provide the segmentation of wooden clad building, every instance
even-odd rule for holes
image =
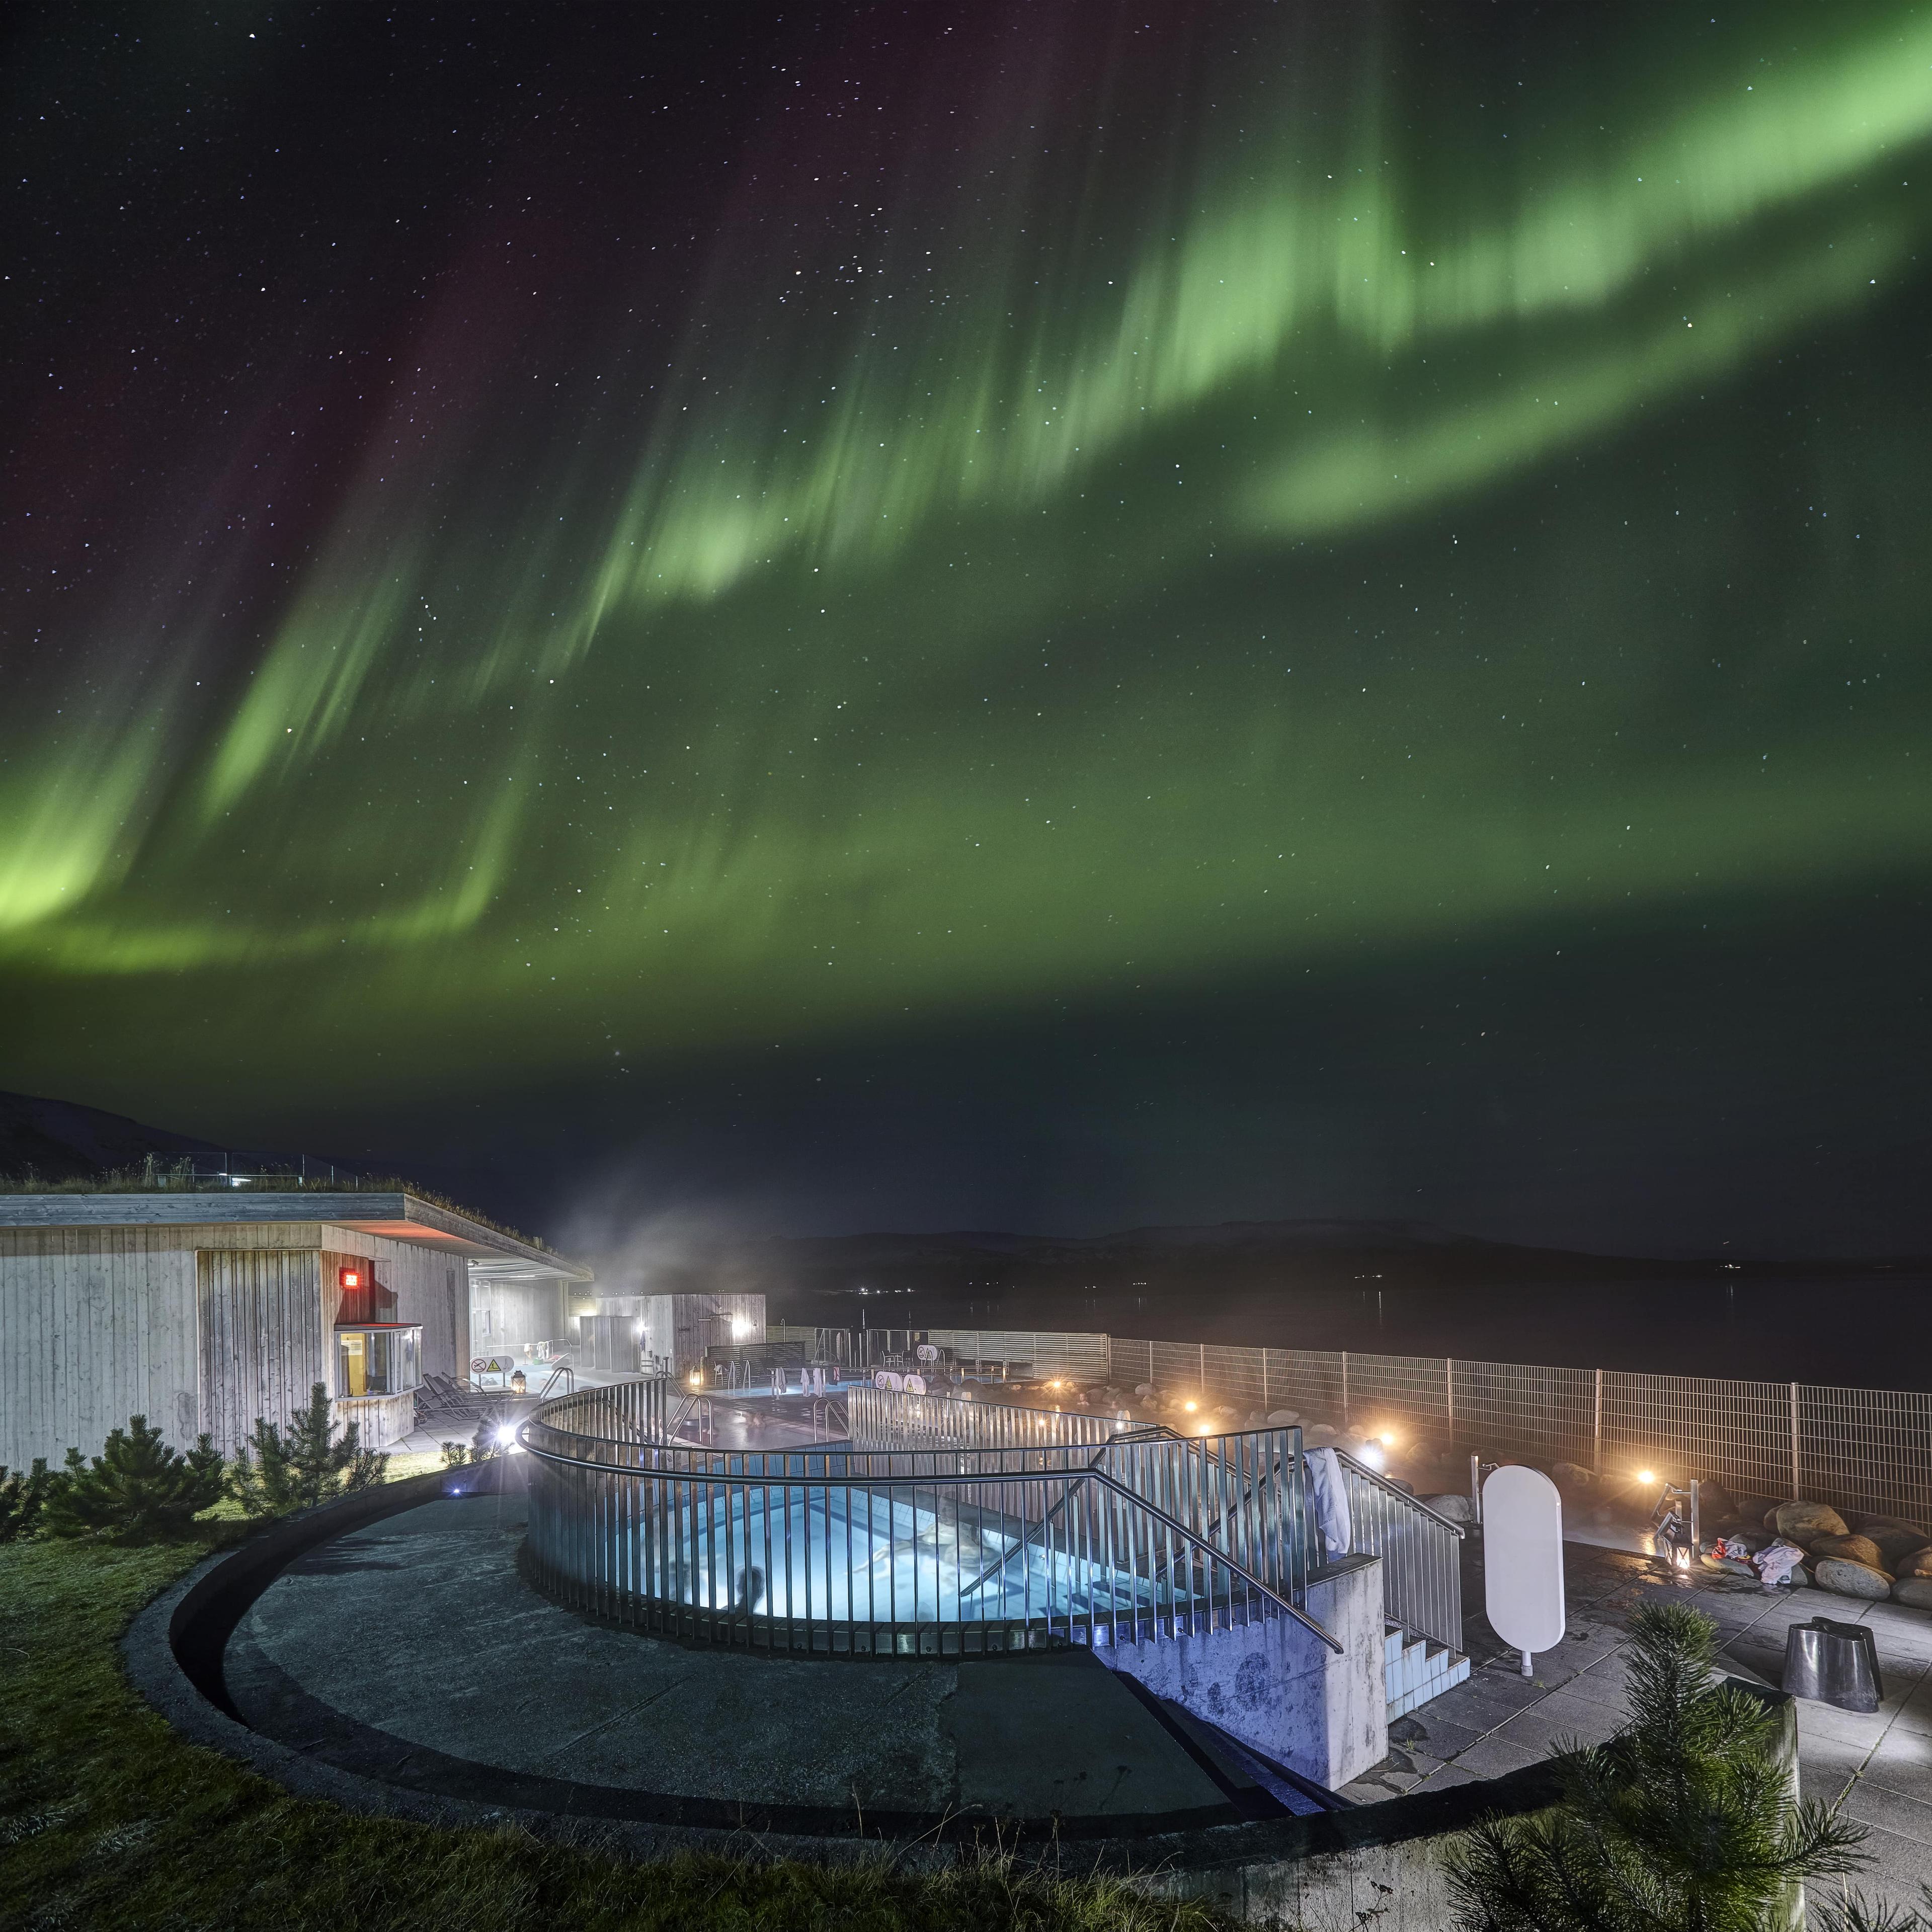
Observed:
[[[404,1192],[236,1192],[0,1196],[0,1463],[20,1468],[39,1455],[57,1463],[70,1445],[97,1453],[109,1431],[138,1412],[184,1448],[203,1430],[232,1454],[260,1415],[283,1423],[319,1381],[328,1386],[341,1418],[359,1421],[365,1443],[382,1448],[410,1432],[415,1388],[424,1373],[467,1374],[472,1357],[472,1304],[495,1308],[507,1295],[561,1308],[572,1286],[591,1281],[588,1268]]]

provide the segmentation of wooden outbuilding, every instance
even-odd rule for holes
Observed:
[[[319,1382],[328,1387],[340,1418],[359,1422],[365,1444],[383,1448],[410,1431],[416,1388],[424,1374],[468,1376],[482,1328],[506,1345],[567,1336],[572,1296],[593,1279],[590,1270],[548,1250],[404,1192],[219,1192],[0,1195],[0,1464],[21,1468],[38,1456],[57,1464],[70,1446],[97,1453],[109,1431],[138,1412],[183,1448],[204,1430],[231,1454],[261,1416],[284,1424]]]

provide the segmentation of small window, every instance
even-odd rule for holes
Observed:
[[[337,1395],[346,1399],[392,1396],[410,1392],[420,1385],[420,1324],[382,1324],[337,1329]]]

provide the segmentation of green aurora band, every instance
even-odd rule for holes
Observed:
[[[604,360],[548,413],[485,374],[452,413],[400,381],[348,495],[244,676],[208,678],[216,615],[157,639],[89,638],[68,691],[0,724],[0,958],[16,986],[200,987],[252,1031],[265,1079],[304,1060],[288,1012],[325,1024],[376,1014],[410,1039],[376,1078],[449,1067],[476,1028],[492,1029],[494,1072],[766,1042],[1080,991],[1256,970],[1291,976],[1353,955],[1708,891],[1771,892],[1932,861],[1922,615],[1862,585],[1853,680],[1882,663],[1885,701],[1845,704],[1852,548],[1922,548],[1922,496],[1835,507],[1809,604],[1760,583],[1722,529],[1701,560],[1687,521],[1752,515],[1749,458],[1710,451],[1784,358],[1899,301],[1932,230],[1932,13],[1905,6],[1772,10],[1691,58],[1636,44],[1592,73],[1548,73],[1534,128],[1490,75],[1399,73],[1387,26],[1241,56],[1201,45],[1192,116],[1158,154],[1091,124],[1024,162],[994,115],[960,153],[905,158],[902,200],[865,230],[780,248],[751,220],[723,232],[674,364],[644,377],[615,323]],[[1685,453],[1682,496],[1616,480],[1658,474],[1673,438]],[[425,324],[424,369],[459,358],[447,314]],[[118,653],[160,668],[110,680]]]

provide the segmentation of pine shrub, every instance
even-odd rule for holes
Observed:
[[[126,1428],[112,1430],[100,1455],[85,1460],[78,1449],[68,1449],[64,1471],[49,1480],[41,1511],[45,1528],[57,1537],[104,1535],[122,1542],[137,1544],[189,1534],[194,1517],[220,1499],[224,1490],[223,1460],[208,1434],[202,1433],[185,1456],[169,1446],[143,1416],[135,1415]]]
[[[1629,1694],[1633,1721],[1608,1744],[1576,1751],[1566,1760],[1564,1799],[1550,1810],[1527,1819],[1485,1820],[1464,1836],[1450,1854],[1449,1877],[1462,1932],[1753,1932],[1790,1923],[1790,1896],[1799,1880],[1855,1870],[1865,1827],[1792,1796],[1789,1770],[1775,1756],[1776,1718],[1748,1691],[1718,1682],[1716,1625],[1687,1606],[1648,1605],[1633,1622]]]
[[[24,1474],[0,1465],[0,1544],[12,1542],[33,1533],[48,1496],[58,1478],[49,1473],[45,1458],[34,1458],[29,1471]]]
[[[286,1432],[265,1418],[256,1418],[249,1440],[238,1452],[230,1480],[230,1490],[250,1516],[264,1517],[318,1505],[334,1498],[382,1481],[387,1472],[388,1455],[361,1448],[358,1424],[341,1426],[338,1436],[325,1384],[313,1384],[309,1404],[292,1413]]]

